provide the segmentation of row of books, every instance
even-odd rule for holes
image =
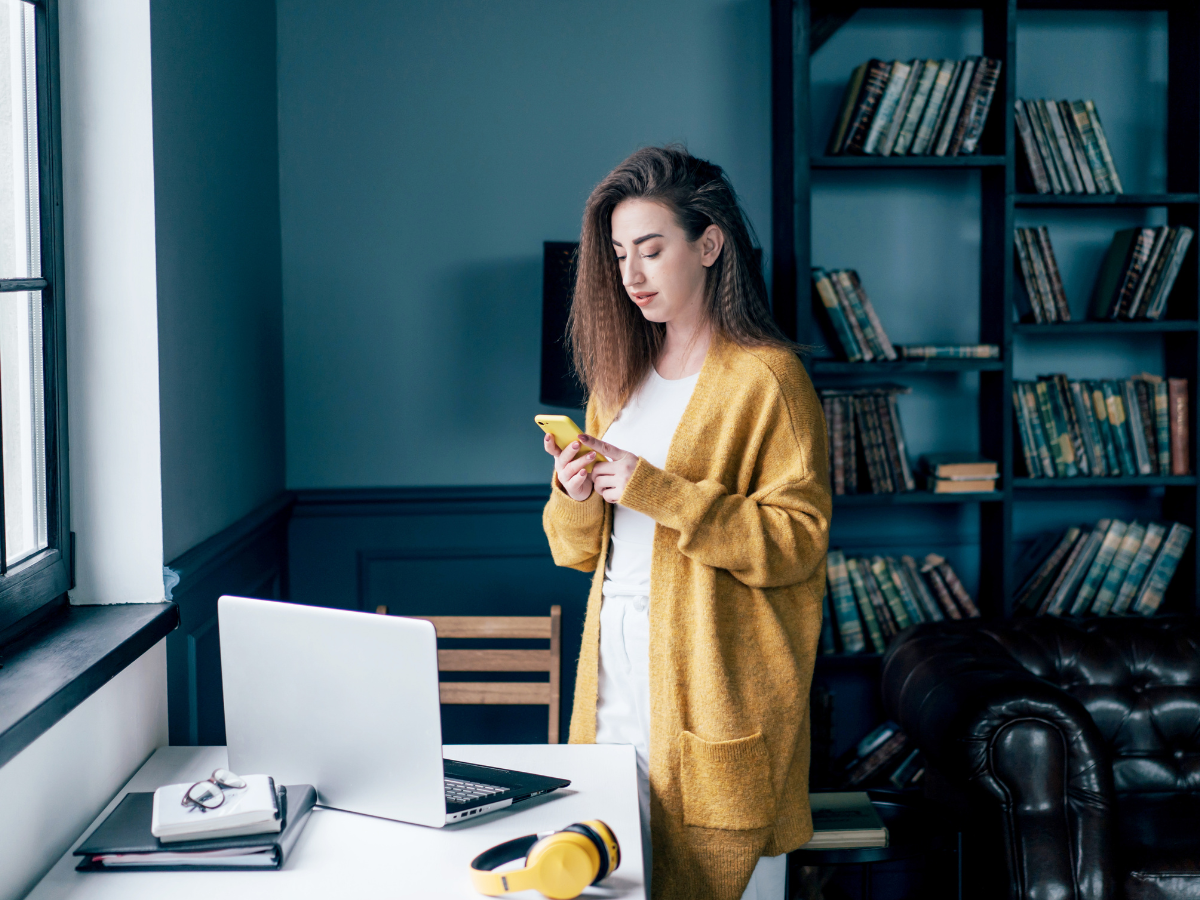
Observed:
[[[1000,359],[1000,345],[988,344],[970,344],[968,345],[900,345],[896,347],[901,358],[910,359]]]
[[[1131,228],[1117,231],[1101,265],[1093,291],[1090,313],[1093,319],[1160,319],[1165,312],[1168,297],[1181,268],[1194,234],[1188,226],[1160,226],[1156,228]]]
[[[812,276],[816,296],[843,354],[850,362],[868,362],[876,360],[897,360],[899,354],[887,335],[856,271],[849,269],[827,271],[823,268],[813,267]]]
[[[1001,60],[973,56],[961,61],[939,60],[884,61],[873,58],[857,67],[850,77],[827,149],[827,154],[906,155],[956,156],[974,153],[985,125],[1001,69]]]
[[[1039,615],[1105,615],[1138,614],[1149,617],[1158,609],[1192,534],[1192,529],[1180,523],[1128,523],[1115,519],[1100,519],[1094,526],[1070,527],[1060,535],[1046,535],[1032,546],[1025,558],[1040,561],[1017,595],[1015,609],[1032,611]]]
[[[1014,295],[1022,320],[1032,320],[1037,323],[1070,322],[1070,311],[1047,226],[1040,226],[1036,228],[1016,228],[1014,238],[1015,256],[1019,278],[1018,285],[1024,291],[1018,290]]]
[[[820,391],[826,422],[827,447],[831,478],[835,495],[866,493],[894,493],[916,490],[916,482],[907,457],[907,446],[896,400],[898,394],[911,392],[911,388],[893,383],[852,389],[831,388]]]
[[[1189,474],[1188,387],[1187,379],[1161,377],[1145,373],[1132,378],[1112,381],[1070,381],[1062,374],[1040,376],[1037,381],[1014,381],[1013,399],[1026,472],[1029,477],[1109,477]]]
[[[835,764],[834,778],[840,787],[890,787],[901,790],[918,786],[924,777],[925,766],[919,751],[911,746],[908,737],[895,722],[886,721],[869,732]]]
[[[924,622],[979,617],[979,610],[949,563],[937,554],[928,554],[920,564],[912,556],[904,555],[898,561],[892,557],[848,558],[837,549],[827,552],[827,581],[820,649],[821,654],[873,652],[882,653],[893,636],[910,625]]]
[[[1029,176],[1036,191],[1042,194],[1118,194],[1124,191],[1099,117],[1092,100],[1065,101],[1018,99],[1015,103],[1015,120]]]

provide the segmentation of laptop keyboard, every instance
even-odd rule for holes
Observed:
[[[466,780],[444,777],[445,797],[448,802],[467,804],[497,794],[504,793],[507,788]]]

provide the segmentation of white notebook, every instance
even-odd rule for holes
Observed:
[[[209,838],[228,837],[280,832],[281,828],[280,810],[273,781],[268,775],[243,775],[247,787],[238,789],[224,788],[225,800],[217,809],[203,810],[192,804],[182,805],[181,800],[193,783],[171,784],[159,788],[154,792],[151,833],[163,843]]]

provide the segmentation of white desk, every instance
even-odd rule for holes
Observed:
[[[634,754],[632,747],[608,745],[471,745],[445,747],[446,758],[571,779],[570,787],[493,814],[440,829],[429,828],[324,809],[314,809],[283,870],[255,872],[75,872],[78,857],[66,854],[29,895],[34,900],[69,898],[73,900],[134,900],[154,897],[175,900],[270,900],[404,898],[482,898],[470,885],[469,861],[490,846],[525,834],[555,830],[580,820],[599,818],[610,824],[621,843],[622,861],[616,873],[600,885],[586,889],[584,897],[645,899]],[[225,747],[166,747],[158,749],[117,795],[92,826],[99,824],[128,791],[148,791],[164,784],[202,779],[227,762]],[[541,894],[526,892],[515,896],[536,900]]]

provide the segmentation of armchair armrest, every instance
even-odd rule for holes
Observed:
[[[1112,900],[1116,889],[1110,854],[1114,797],[1111,765],[1104,742],[1086,708],[1066,691],[1024,669],[979,622],[962,621],[916,626],[897,638],[884,660],[883,689],[885,708],[921,750],[930,766],[951,782],[965,787],[971,808],[971,827],[979,826],[1003,842],[1010,898],[1076,897],[1082,900]]]

